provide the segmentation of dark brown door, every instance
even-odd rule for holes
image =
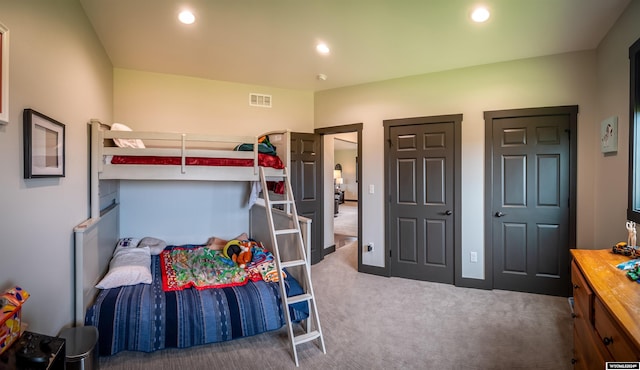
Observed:
[[[485,113],[487,131],[491,136],[491,174],[492,186],[486,190],[491,192],[492,201],[486,206],[490,210],[491,240],[493,263],[493,288],[500,289],[567,296],[570,288],[569,263],[570,236],[573,226],[570,212],[571,196],[571,129],[576,126],[571,121],[577,116],[561,109],[542,108],[503,113],[489,112]]]
[[[322,197],[321,166],[321,136],[318,134],[302,133],[292,133],[291,144],[291,181],[292,189],[296,203],[296,207],[299,215],[306,217],[312,220],[311,227],[311,263],[315,264],[323,259],[323,236],[322,209],[323,201]]]
[[[423,121],[413,118],[408,121],[416,124],[389,126],[389,196],[388,223],[390,258],[390,275],[429,281],[448,283],[454,283],[454,216],[455,206],[454,183],[455,126],[453,121],[440,121],[427,118]]]

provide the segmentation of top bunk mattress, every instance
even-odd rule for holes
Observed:
[[[197,180],[220,181],[259,181],[259,168],[264,168],[267,177],[281,177],[285,168],[289,165],[290,135],[288,130],[266,133],[259,136],[235,136],[223,135],[133,131],[122,124],[114,124],[110,127],[97,121],[92,121],[92,143],[91,148],[92,166],[95,172],[92,177],[99,179],[150,180]]]
[[[111,157],[110,163],[118,165],[122,164],[129,165],[182,165],[182,157],[162,156],[127,156],[117,155]],[[185,165],[190,166],[219,166],[242,167],[253,167],[254,163],[253,159],[239,158],[219,158],[197,157],[185,157]],[[278,156],[261,153],[258,154],[258,166],[267,167],[277,169],[283,169],[284,165],[282,161]]]

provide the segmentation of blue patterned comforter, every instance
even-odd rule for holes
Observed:
[[[244,286],[201,290],[191,288],[178,291],[165,292],[162,288],[159,256],[152,256],[151,271],[154,278],[153,283],[128,286],[100,291],[95,302],[86,312],[85,324],[98,327],[99,334],[99,352],[100,356],[111,355],[124,350],[150,352],[171,347],[182,348],[209,343],[224,341],[257,334],[277,329],[285,324],[278,283],[269,283],[262,281],[250,282]],[[308,304],[304,302],[291,306],[290,311],[292,320],[299,321],[308,317]],[[288,296],[294,296],[303,292],[299,283],[287,273]]]

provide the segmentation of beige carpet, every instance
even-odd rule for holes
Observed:
[[[358,217],[358,203],[353,201],[347,201],[340,205],[338,214],[334,218],[334,233],[346,236],[353,236],[357,237]]]
[[[449,285],[362,274],[356,271],[356,242],[325,257],[324,261],[312,267],[313,279],[327,350],[326,356],[311,342],[299,347],[300,369],[571,369],[572,321],[566,298],[502,291],[494,291],[460,288]],[[100,359],[101,370],[122,369],[294,369],[285,331],[281,330],[229,342],[184,349],[170,349],[148,354],[128,352]]]

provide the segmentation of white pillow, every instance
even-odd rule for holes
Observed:
[[[105,276],[95,287],[99,289],[108,289],[123,286],[141,284],[139,283],[152,284],[152,277],[150,269],[151,259],[150,251],[148,247],[133,248],[126,246],[117,246],[109,265],[109,271]]]
[[[113,140],[118,147],[139,148],[145,148],[144,143],[139,139],[120,139],[114,138]],[[133,131],[129,127],[123,124],[119,123],[113,123],[111,127],[111,131]]]
[[[150,250],[150,254],[153,255],[158,255],[164,250],[167,245],[166,242],[160,239],[155,238],[151,237],[146,237],[139,241],[138,247],[148,247]]]
[[[135,248],[139,245],[141,239],[128,237],[129,238],[123,238],[119,239],[117,243],[116,248],[120,247],[124,247]]]

